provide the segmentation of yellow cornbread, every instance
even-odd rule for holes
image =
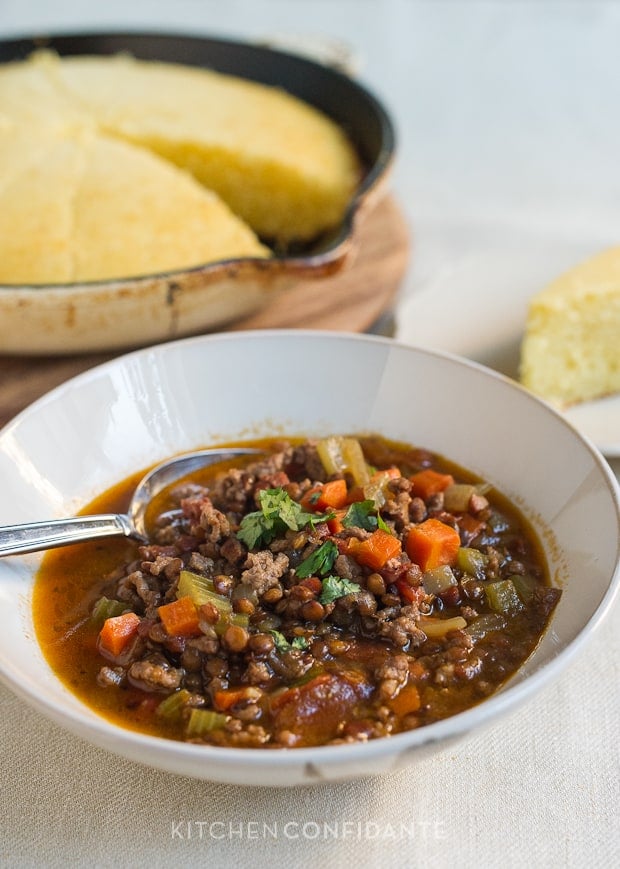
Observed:
[[[62,58],[43,51],[25,61],[0,65],[0,282],[7,284],[50,283],[128,277],[190,267],[217,260],[272,255],[256,236],[281,244],[309,240],[340,222],[358,179],[358,159],[339,127],[313,108],[275,88],[200,69],[136,60],[126,56]]]
[[[0,159],[21,142],[20,167],[0,187],[0,283],[65,283],[152,274],[245,255],[264,257],[268,252],[244,223],[236,218],[222,201],[184,172],[146,151],[89,130],[67,136],[34,136],[29,151],[22,135],[12,139],[9,147],[0,135]]]
[[[295,240],[308,240],[339,223],[360,175],[357,156],[340,128],[316,109],[278,89],[211,71],[171,64],[141,61],[122,55],[111,58],[82,57],[65,59],[47,67],[65,93],[76,100],[98,126],[113,135],[133,142],[190,171],[203,185],[215,191],[260,236],[283,243]]]
[[[525,387],[561,407],[620,391],[620,246],[605,251],[582,263],[555,280],[531,300],[521,350],[520,378]]]

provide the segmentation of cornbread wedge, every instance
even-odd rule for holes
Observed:
[[[531,300],[521,352],[520,378],[525,386],[542,397],[560,406],[586,401],[620,391],[620,246],[605,251],[572,269],[554,281]]]
[[[30,161],[21,153],[21,166],[0,189],[0,283],[60,283],[130,277],[200,265],[206,262],[241,257],[266,257],[270,252],[260,244],[250,229],[214,194],[200,186],[191,176],[147,151],[87,130],[69,136],[57,137],[34,135]],[[7,140],[6,133],[0,141],[0,159],[17,149],[24,136]]]

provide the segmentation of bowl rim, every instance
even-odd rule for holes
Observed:
[[[109,738],[114,739],[114,753],[136,760],[132,747],[149,748],[155,757],[172,761],[180,758],[195,762],[197,768],[207,769],[210,761],[224,762],[239,769],[248,764],[259,769],[271,767],[276,763],[279,769],[310,768],[339,761],[353,763],[359,758],[370,760],[392,755],[413,753],[426,745],[463,736],[476,728],[492,724],[523,701],[536,695],[570,664],[597,632],[620,594],[620,487],[610,467],[596,446],[553,407],[510,378],[483,365],[455,354],[411,344],[382,336],[323,330],[264,329],[194,336],[134,350],[102,363],[69,379],[30,404],[0,430],[1,441],[19,421],[72,389],[74,384],[96,378],[108,369],[123,365],[133,358],[173,351],[181,345],[289,338],[305,340],[311,338],[394,346],[409,351],[446,360],[478,371],[491,379],[503,382],[510,389],[519,391],[572,433],[590,455],[602,476],[612,500],[618,525],[614,568],[599,604],[577,635],[550,659],[516,685],[510,680],[494,694],[469,709],[424,727],[365,742],[278,750],[259,748],[233,748],[185,743],[131,730],[100,716],[77,698],[84,710],[68,708],[60,702],[36,695],[18,682],[18,664],[0,657],[0,678],[16,694],[66,728],[82,735],[87,732],[95,744],[109,746]],[[71,693],[57,676],[43,657],[44,664],[61,687]],[[152,766],[161,769],[172,768],[153,761]],[[41,650],[34,635],[30,641]],[[281,785],[267,780],[262,785]],[[32,581],[24,593],[31,593]]]
[[[0,284],[0,291],[45,291],[70,292],[80,288],[109,289],[120,285],[135,287],[161,280],[174,281],[186,276],[203,275],[208,278],[220,271],[237,268],[264,273],[285,271],[305,277],[333,272],[343,265],[349,250],[356,221],[367,199],[378,190],[388,176],[394,161],[397,142],[395,126],[386,107],[368,86],[334,67],[293,52],[253,42],[219,36],[189,34],[182,32],[131,29],[90,31],[76,29],[15,36],[0,40],[0,68],[7,63],[25,58],[36,49],[58,47],[59,54],[68,56],[84,54],[80,47],[93,40],[127,45],[112,52],[90,51],[103,56],[123,50],[134,52],[139,59],[159,60],[154,55],[147,58],[138,53],[141,44],[149,40],[169,45],[180,43],[189,47],[221,50],[227,48],[244,51],[254,58],[275,58],[299,70],[318,71],[355,94],[373,112],[380,131],[381,146],[375,159],[364,172],[351,197],[341,221],[330,240],[316,251],[310,250],[306,253],[274,255],[268,258],[249,256],[215,260],[190,267],[110,279],[51,283]],[[218,69],[206,62],[196,63],[179,60],[162,60],[166,62],[206,69]],[[341,122],[316,105],[340,126]]]

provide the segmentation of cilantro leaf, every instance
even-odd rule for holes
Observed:
[[[270,630],[269,632],[274,639],[275,647],[278,652],[283,653],[294,649],[301,650],[307,649],[308,643],[305,637],[301,636],[295,636],[290,643],[282,633],[276,630]]]
[[[342,521],[343,526],[348,527],[358,527],[371,532],[380,529],[388,533],[392,533],[392,531],[380,514],[375,503],[372,499],[352,503]]]
[[[378,523],[376,506],[374,500],[367,500],[354,502],[351,504],[342,520],[343,527],[358,527],[368,531],[373,531],[377,529]]]
[[[359,585],[345,578],[337,576],[330,575],[323,580],[322,591],[319,599],[322,604],[328,604],[342,597],[352,593],[359,592],[361,589]]]
[[[276,524],[278,520],[291,530],[299,530],[305,523],[303,517],[304,511],[300,504],[292,499],[284,489],[280,488],[273,489],[264,489],[259,494],[261,509],[265,518]]]
[[[261,511],[250,513],[243,517],[237,532],[237,537],[250,549],[254,548],[259,541],[269,542],[269,539],[265,539],[268,535],[268,530],[265,524],[265,518]]]
[[[284,635],[280,632],[276,630],[270,630],[269,633],[273,637],[275,645],[276,650],[280,652],[288,650],[289,644]]]
[[[393,534],[392,530],[387,524],[378,511],[377,513],[377,518],[378,528],[388,533]]]
[[[293,500],[282,487],[261,490],[259,494],[260,510],[250,513],[243,517],[236,536],[251,549],[260,544],[265,545],[272,541],[279,534],[284,534],[287,529],[297,531],[308,525],[330,518],[333,514],[318,515],[306,512],[299,503]]]
[[[296,568],[296,575],[301,578],[306,578],[312,576],[326,575],[331,570],[338,556],[339,551],[335,543],[331,540],[327,540],[322,544],[307,558]]]

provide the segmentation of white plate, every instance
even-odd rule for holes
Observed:
[[[462,255],[438,270],[415,291],[403,300],[396,313],[396,337],[408,343],[455,353],[486,365],[512,378],[517,379],[520,348],[529,299],[549,281],[596,251],[597,246],[545,240],[533,242],[532,238],[501,247]],[[603,399],[584,403],[567,409],[563,414],[608,457],[620,457],[620,394]]]

